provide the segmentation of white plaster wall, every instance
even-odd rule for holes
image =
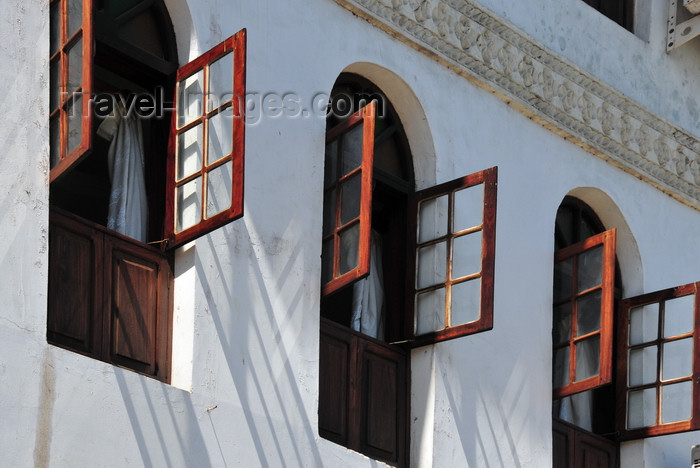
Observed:
[[[7,47],[1,50],[2,76],[11,89],[0,101],[7,123],[0,130],[5,147],[0,168],[2,191],[0,310],[0,412],[9,423],[0,426],[2,466],[334,466],[378,466],[376,462],[319,438],[317,431],[320,244],[325,120],[311,116],[263,118],[247,127],[245,217],[199,240],[176,256],[176,365],[183,390],[45,344],[48,132],[48,16],[45,4],[12,2],[0,35]],[[412,462],[413,466],[542,467],[551,464],[551,302],[554,216],[563,196],[579,187],[598,188],[616,204],[636,244],[628,253],[633,294],[700,280],[700,265],[688,260],[697,256],[700,214],[549,132],[493,97],[328,0],[200,1],[170,0],[181,60],[191,59],[244,26],[248,29],[248,90],[252,93],[297,93],[306,107],[315,93],[328,92],[339,73],[351,64],[374,63],[395,74],[414,95],[404,107],[420,104],[422,113],[401,116],[412,126],[423,127],[428,143],[412,141],[420,188],[498,164],[499,174],[494,330],[413,351],[412,379]],[[648,467],[673,456],[695,433],[641,442]],[[623,450],[623,466],[638,466],[627,446]]]

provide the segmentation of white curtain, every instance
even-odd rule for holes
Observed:
[[[145,243],[147,236],[147,226],[148,212],[144,172],[144,155],[142,129],[140,121],[135,115],[126,115],[119,120],[117,111],[113,117],[106,119],[101,127],[113,127],[116,119],[116,133],[112,135],[112,139],[108,152],[108,165],[111,183],[111,187],[107,225],[111,229]],[[111,133],[103,128],[103,133]]]
[[[362,333],[381,340],[384,340],[384,303],[383,274],[381,264],[382,255],[381,236],[372,230],[370,252],[370,271],[367,277],[356,282],[353,286],[353,294],[351,328]]]
[[[559,418],[569,422],[588,431],[592,431],[593,395],[591,390],[583,392],[564,397],[555,403],[554,414]],[[599,367],[599,347],[577,347],[576,372],[582,375],[589,376],[596,375],[600,372]]]

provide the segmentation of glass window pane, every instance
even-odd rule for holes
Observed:
[[[629,351],[629,357],[628,372],[629,386],[639,386],[655,382],[657,378],[657,346],[649,346],[643,348],[635,349]]]
[[[324,284],[328,282],[332,279],[333,270],[334,252],[334,240],[332,237],[323,242],[322,249],[322,281]]]
[[[600,337],[596,335],[596,336],[580,341],[576,343],[576,359],[575,380],[580,381],[599,374],[600,364]]]
[[[479,226],[483,223],[484,185],[480,184],[469,187],[454,192],[453,232],[458,232],[462,230],[474,227]]]
[[[324,205],[323,232],[324,237],[329,234],[334,230],[335,226],[335,215],[337,199],[336,198],[336,189],[331,189],[330,191],[326,191],[324,195]]]
[[[177,170],[176,179],[180,180],[190,175],[202,170],[203,159],[202,150],[202,123],[197,125],[183,132],[178,135],[178,142],[176,154],[176,164]]]
[[[694,328],[694,309],[695,295],[692,294],[668,300],[664,303],[664,320],[663,337],[671,337],[692,332]]]
[[[52,168],[59,162],[60,156],[60,120],[59,115],[61,114],[56,114],[50,121],[50,165]]]
[[[571,326],[572,302],[567,302],[553,308],[553,344],[560,344],[569,340],[571,336]]]
[[[66,92],[71,93],[77,90],[81,86],[82,76],[82,39],[75,42],[67,52],[68,81],[67,85]]]
[[[59,74],[60,70],[59,65],[60,61],[58,59],[51,62],[50,67],[50,113],[59,106],[60,86],[60,76]]]
[[[360,123],[343,135],[342,140],[342,175],[345,175],[359,167],[362,162],[362,148],[364,123]]]
[[[417,262],[417,279],[416,288],[420,289],[445,282],[447,278],[446,249],[447,243],[444,241],[438,243],[426,246],[418,249]]]
[[[600,285],[602,281],[603,249],[603,246],[598,246],[582,253],[578,257],[578,287],[577,291],[580,292]]]
[[[210,82],[207,97],[207,112],[211,111],[224,104],[232,100],[233,96],[233,84],[234,68],[233,53],[229,52],[211,64],[209,68],[209,78]]]
[[[572,282],[573,258],[569,258],[556,263],[555,262],[554,273],[554,301],[557,302],[571,297],[572,293]]]
[[[224,111],[214,115],[208,120],[208,141],[207,164],[211,164],[231,154],[233,146],[233,129],[232,108],[230,107]]]
[[[176,188],[176,232],[180,232],[200,222],[201,218],[201,210],[202,184],[201,177],[198,177],[193,180]]]
[[[61,3],[57,1],[50,4],[50,55],[52,55],[59,49],[61,41],[61,33],[60,29],[61,25]]]
[[[627,428],[632,429],[650,426],[656,424],[656,388],[643,389],[645,390],[630,391],[628,394]]]
[[[418,335],[443,329],[445,326],[445,288],[439,288],[438,289],[418,294],[416,298],[416,334]]]
[[[634,345],[649,342],[657,339],[658,335],[658,323],[659,305],[656,303],[634,308],[630,312],[629,344]]]
[[[661,386],[662,398],[661,421],[664,424],[673,422],[689,420],[692,415],[692,381],[686,381],[674,384]]]
[[[68,130],[68,137],[67,154],[70,154],[74,150],[79,147],[82,140],[82,123],[83,101],[82,95],[75,95],[75,99],[66,106]]]
[[[341,186],[341,226],[351,221],[360,215],[361,189],[361,173],[359,173],[346,180]]]
[[[592,293],[587,294],[577,299],[577,332],[576,336],[580,336],[600,330],[601,310],[601,300],[602,294],[600,290],[597,290]]]
[[[692,375],[693,347],[692,338],[687,338],[662,344],[662,380],[668,380]]]
[[[71,36],[81,27],[82,21],[82,0],[68,0],[68,31],[67,38]]]
[[[325,154],[324,175],[324,186],[327,186],[336,180],[337,180],[337,162],[338,140],[336,139],[329,142],[326,146]]]
[[[553,371],[553,384],[555,388],[564,386],[569,384],[569,364],[570,366],[569,346],[560,348],[554,350]]]
[[[444,236],[448,233],[448,221],[447,217],[448,209],[448,196],[444,195],[431,199],[421,201],[419,205],[419,228],[418,241],[421,243]]]
[[[203,110],[203,70],[200,71],[186,78],[178,83],[178,97],[177,101],[178,119],[178,128],[182,127],[202,116]]]
[[[349,228],[339,233],[340,239],[340,257],[339,276],[357,267],[358,265],[359,237],[359,222]]]
[[[230,208],[232,201],[232,162],[228,161],[222,165],[212,170],[207,173],[207,192],[206,217],[209,218]]]
[[[453,280],[469,275],[481,272],[482,248],[482,231],[477,231],[470,234],[464,235],[453,239],[452,262],[452,271],[451,275]]]
[[[481,296],[481,282],[480,278],[479,278],[451,285],[451,292],[450,326],[454,326],[472,322],[478,320],[481,316],[480,312]]]

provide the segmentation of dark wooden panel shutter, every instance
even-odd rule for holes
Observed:
[[[351,335],[333,325],[325,326],[326,320],[322,319],[320,343],[319,420],[319,432],[325,438],[347,446],[349,437],[348,423],[350,376],[350,369],[354,363],[355,357],[352,352],[354,345]]]

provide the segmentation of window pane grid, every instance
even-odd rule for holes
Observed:
[[[426,239],[425,241],[416,243],[416,260],[415,293],[414,306],[417,313],[415,324],[416,333],[434,332],[449,328],[459,324],[453,322],[453,288],[458,285],[482,278],[482,246],[480,242],[478,248],[479,263],[478,270],[472,273],[455,277],[455,242],[459,239],[483,231],[483,198],[480,207],[480,223],[454,232],[456,211],[455,206],[455,193],[465,189],[460,187],[420,201],[417,213],[418,219],[416,225],[417,232],[416,239]],[[440,328],[432,330],[419,330],[420,315],[423,311],[419,306],[419,296],[431,291],[435,291],[444,288],[444,303],[440,305],[445,319],[440,321]],[[419,264],[421,250],[429,246],[445,244],[444,273],[435,272],[445,279],[426,286],[420,279],[423,265]],[[423,204],[432,204],[446,195],[447,204],[446,209],[447,214],[445,234],[439,234],[440,229],[431,229],[437,234],[432,236],[420,231],[425,231],[433,226],[429,221],[427,225],[421,217]],[[468,187],[484,186],[483,182]],[[431,210],[430,215],[437,216]]]
[[[697,338],[695,319],[697,315],[696,296],[697,284],[693,284],[653,293],[622,301],[620,315],[625,325],[621,339],[621,354],[625,361],[621,367],[626,405],[625,418],[617,422],[627,438],[636,434],[653,435],[669,433],[695,428],[697,424],[694,417],[695,409],[697,366],[695,362],[695,345]],[[647,397],[644,404],[640,404],[639,395],[654,395],[653,402]],[[665,334],[687,330],[689,331],[671,336]],[[654,375],[640,375],[653,369]],[[666,305],[672,302],[674,307]],[[685,307],[679,308],[679,303]]]

